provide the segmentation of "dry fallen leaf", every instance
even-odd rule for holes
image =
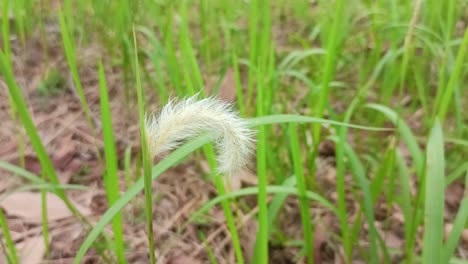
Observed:
[[[36,224],[41,223],[41,194],[33,192],[18,192],[10,195],[0,202],[0,205],[7,213],[9,215],[21,218],[27,223]],[[47,193],[47,214],[49,222],[62,219],[72,216],[72,214],[63,201],[53,194]],[[74,204],[79,212],[84,215],[88,215],[92,212],[88,209],[78,204]]]
[[[23,242],[18,244],[17,247],[19,251],[19,255],[20,263],[29,264],[38,264],[42,262],[45,252],[45,246],[43,236],[35,236],[37,237],[32,237],[27,239]]]

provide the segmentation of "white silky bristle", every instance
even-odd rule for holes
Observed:
[[[180,101],[171,101],[163,107],[159,115],[152,115],[146,118],[146,130],[149,149],[153,157],[167,151],[175,149],[184,141],[206,132],[210,132],[215,133],[216,139],[215,143],[218,153],[218,160],[219,172],[231,176],[244,167],[253,151],[254,140],[253,139],[254,132],[248,128],[246,121],[239,117],[237,112],[233,111],[231,105],[224,102],[214,97],[198,100],[196,95]]]

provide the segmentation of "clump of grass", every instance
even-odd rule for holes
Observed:
[[[66,81],[62,74],[56,69],[52,67],[46,74],[44,79],[39,83],[38,88],[39,93],[45,96],[58,94],[64,90],[66,86]]]

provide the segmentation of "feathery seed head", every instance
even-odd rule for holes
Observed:
[[[219,172],[229,175],[233,175],[246,164],[249,157],[253,151],[253,138],[254,132],[247,126],[247,122],[238,116],[237,112],[233,111],[232,106],[214,97],[198,100],[197,95],[178,101],[172,100],[164,106],[159,115],[151,115],[146,118],[146,133],[150,152],[153,157],[170,150],[177,148],[184,141],[206,132],[214,133],[216,139],[215,143],[218,153],[218,159]]]

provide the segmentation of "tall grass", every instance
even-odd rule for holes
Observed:
[[[39,177],[0,161],[0,167],[23,177],[43,193],[53,192],[62,199],[77,218],[83,219],[59,184],[56,172],[35,127],[23,85],[32,79],[23,68],[21,56],[38,29],[44,36],[58,26],[60,43],[81,108],[95,137],[97,124],[102,123],[105,157],[101,163],[105,169],[104,180],[109,208],[92,228],[75,256],[74,263],[81,263],[88,250],[112,221],[114,241],[103,240],[115,255],[118,263],[124,263],[126,250],[121,211],[144,189],[149,262],[156,263],[154,230],[152,182],[161,174],[192,153],[195,160],[206,159],[210,167],[210,176],[218,193],[191,215],[182,230],[220,203],[224,214],[236,262],[272,263],[276,247],[294,248],[295,259],[305,256],[310,264],[321,254],[314,243],[316,219],[322,220],[312,209],[319,208],[330,211],[340,230],[332,235],[336,258],[343,258],[345,262],[390,263],[396,255],[403,257],[402,262],[447,263],[455,259],[468,212],[466,192],[453,219],[444,219],[446,189],[453,184],[467,185],[466,114],[462,106],[466,103],[466,52],[468,45],[468,30],[456,27],[467,23],[462,11],[467,5],[462,1],[355,1],[351,4],[343,0],[310,2],[305,0],[289,1],[252,0],[248,1],[139,1],[121,0],[110,3],[97,1],[65,1],[56,9],[40,13],[32,0],[1,1],[2,50],[0,54],[0,79],[6,84],[14,119],[18,118],[41,164],[42,172]],[[236,95],[235,107],[257,130],[256,158],[252,167],[258,178],[258,186],[249,186],[233,191],[225,186],[223,175],[216,174],[217,163],[211,135],[203,135],[183,145],[152,168],[144,126],[144,113],[155,105],[162,106],[174,97],[184,97],[198,93],[204,98],[206,89],[217,93],[219,89],[231,89]],[[116,153],[114,117],[110,108],[112,99],[124,104],[126,110],[133,111],[138,104],[141,154],[133,157],[127,148],[123,162],[126,192],[120,194],[118,157]],[[92,87],[81,68],[94,64],[80,58],[81,52],[95,45],[106,51],[101,56],[106,65],[99,65],[100,121],[92,117],[93,102],[85,96]],[[242,200],[249,195],[256,195],[258,229],[253,255],[239,235],[245,230],[238,220],[251,209]],[[324,186],[316,161],[321,158],[320,146],[330,139],[334,142],[335,187]],[[294,235],[280,229],[287,197],[298,200],[298,219],[303,241],[294,241]],[[404,241],[402,248],[390,249],[379,230],[383,226],[387,227],[395,210],[401,211],[404,221],[402,228],[391,232],[403,233]],[[9,235],[8,218],[0,212],[3,239],[2,246],[9,263],[18,263],[14,242]],[[207,233],[198,233],[211,263],[221,262],[215,245],[206,242]],[[104,68],[113,69],[118,81],[108,86],[126,98],[109,98]],[[48,220],[45,212],[43,220],[44,243],[48,246]],[[233,83],[218,87],[225,74],[233,74]],[[388,210],[385,220],[377,219],[376,207]],[[443,233],[446,223],[452,228],[444,241]],[[131,169],[131,159],[136,158],[136,170]],[[41,11],[50,1],[41,1]],[[47,64],[55,59],[47,53]],[[43,198],[42,211],[46,212],[47,206]],[[211,80],[218,78],[218,83],[212,87]],[[140,178],[140,163],[144,169]]]

